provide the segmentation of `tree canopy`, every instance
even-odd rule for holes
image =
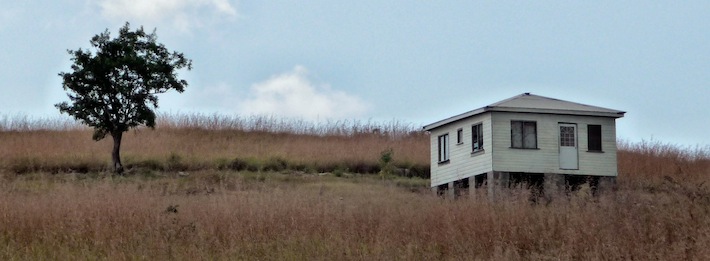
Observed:
[[[155,127],[156,114],[153,109],[158,108],[158,94],[173,90],[182,93],[189,83],[177,77],[177,71],[183,68],[190,70],[193,63],[180,52],[171,52],[162,44],[156,42],[157,38],[155,30],[148,35],[141,27],[132,32],[128,22],[119,31],[118,37],[112,39],[109,30],[90,38],[91,49],[68,50],[72,60],[71,72],[62,72],[58,75],[63,78],[63,88],[67,93],[70,101],[56,104],[61,113],[66,113],[94,129],[93,140],[102,140],[108,134],[114,138],[114,166],[119,173],[122,169],[118,155],[122,133],[132,128],[143,125],[151,128]]]

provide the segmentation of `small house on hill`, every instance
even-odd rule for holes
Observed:
[[[486,186],[488,195],[493,196],[498,188],[511,186],[520,182],[534,185],[545,190],[566,185],[573,186],[582,182],[589,182],[593,187],[600,182],[614,182],[617,172],[616,119],[624,116],[626,112],[524,93],[481,108],[438,121],[423,127],[430,134],[431,148],[431,188],[439,193],[448,190],[452,196],[457,188],[469,188],[473,189]]]

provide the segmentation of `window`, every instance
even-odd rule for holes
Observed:
[[[463,144],[463,129],[461,128],[457,130],[457,144]]]
[[[448,146],[449,140],[449,135],[447,134],[443,134],[445,135],[438,136],[438,162],[441,163],[447,162],[449,159],[449,144]]]
[[[602,137],[601,125],[589,125],[587,126],[588,134],[588,150],[591,151],[602,151],[602,142],[601,135]]]
[[[511,147],[514,148],[533,149],[537,149],[537,137],[536,122],[532,121],[511,121]]]
[[[478,123],[480,124],[473,125],[472,128],[472,152],[476,152],[484,150],[483,149],[483,138],[482,123]]]
[[[575,132],[575,127],[571,126],[560,126],[560,146],[571,147],[576,147]]]

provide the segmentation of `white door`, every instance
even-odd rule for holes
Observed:
[[[576,124],[559,124],[559,163],[561,169],[578,169],[578,160],[577,131]]]

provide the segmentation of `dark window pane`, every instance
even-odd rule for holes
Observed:
[[[601,129],[601,125],[588,125],[588,150],[593,151],[602,151],[602,143],[601,134],[602,136]]]

